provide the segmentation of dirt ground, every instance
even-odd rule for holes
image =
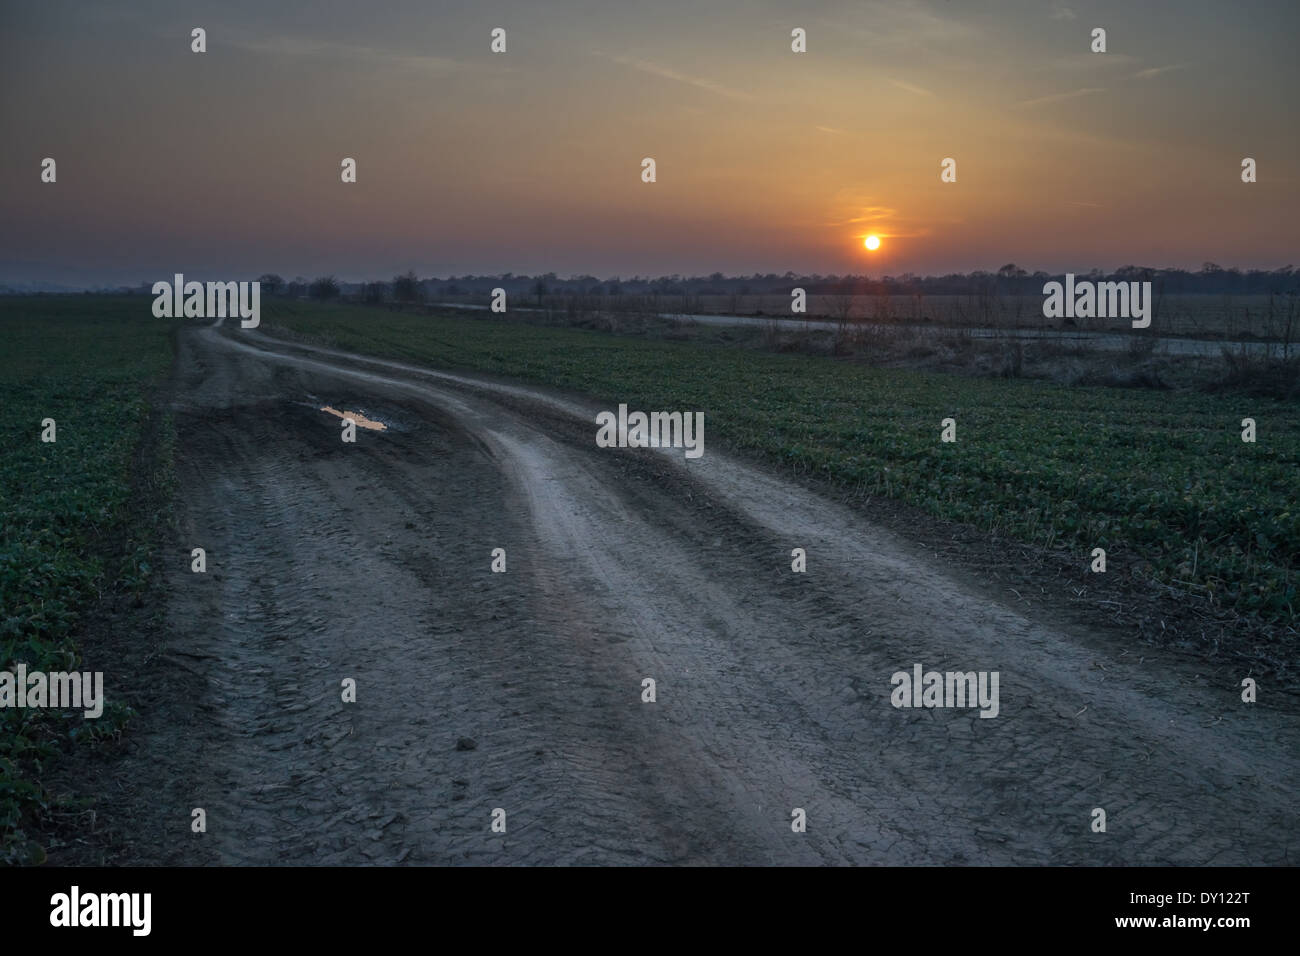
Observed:
[[[1292,709],[1242,703],[1239,669],[1169,648],[1129,645],[1045,599],[1034,603],[863,513],[709,447],[698,461],[670,451],[597,448],[594,406],[532,388],[351,356],[224,326],[182,332],[175,382],[179,531],[168,553],[162,625],[126,681],[139,714],[122,752],[93,762],[82,789],[99,794],[97,838],[51,849],[50,862],[285,864],[1295,864],[1300,723]],[[976,709],[894,709],[890,676],[920,663],[925,670],[998,671],[1000,714],[981,720]],[[339,418],[321,407],[359,412],[388,426],[342,443]],[[192,547],[207,549],[207,573],[190,572]],[[790,551],[807,549],[807,573],[792,573]],[[506,549],[507,573],[490,572],[493,548]],[[206,810],[207,833],[190,832],[194,807]],[[807,833],[791,832],[792,809],[807,811]],[[506,834],[490,831],[493,808],[506,810]],[[1106,810],[1107,832],[1091,832],[1094,807]],[[356,680],[356,703],[341,701],[343,679]],[[641,701],[645,677],[656,680],[657,702]]]

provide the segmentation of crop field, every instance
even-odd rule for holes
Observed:
[[[1201,392],[1063,386],[1041,381],[978,378],[858,364],[796,353],[773,354],[709,341],[664,341],[477,317],[418,315],[377,309],[272,301],[258,332],[437,367],[485,372],[645,409],[684,408],[705,412],[709,445],[729,447],[780,471],[903,502],[934,516],[1075,557],[1082,576],[1093,548],[1105,548],[1111,571],[1128,570],[1247,617],[1274,624],[1294,620],[1300,524],[1296,511],[1300,426],[1298,403]],[[170,421],[152,391],[167,378],[179,321],[151,317],[148,297],[65,296],[0,299],[0,434],[6,449],[0,474],[0,661],[51,671],[76,669],[82,662],[88,618],[108,595],[145,596],[155,574],[161,524],[167,520],[172,470]],[[88,746],[117,734],[131,713],[110,700],[104,719],[89,725],[54,711],[0,710],[0,861],[39,861],[45,853],[23,829],[61,809],[42,781],[49,761],[77,740]],[[957,442],[940,442],[941,421],[955,419]],[[1242,442],[1241,421],[1255,419],[1258,441]],[[41,441],[43,420],[55,420],[57,441]]]
[[[131,468],[149,414],[149,387],[163,378],[171,362],[171,323],[153,318],[142,298],[62,297],[0,298],[0,441],[3,445],[0,478],[0,666],[19,661],[34,670],[61,671],[77,668],[81,655],[76,638],[86,610],[110,587],[128,591],[143,588],[150,572],[150,541],[125,522],[131,503]],[[126,715],[110,706],[102,720],[88,726],[79,716],[65,719],[57,712],[9,707],[0,710],[0,861],[31,856],[20,825],[24,814],[49,808],[39,780],[42,764],[68,740],[93,725],[95,734],[111,733]],[[54,419],[54,442],[42,442],[43,420]],[[136,502],[160,510],[166,501]]]
[[[698,343],[643,341],[572,329],[543,328],[483,318],[431,317],[345,307],[279,304],[270,312],[270,323],[317,342],[365,353],[503,375],[642,407],[703,409],[711,438],[791,471],[916,505],[937,517],[967,523],[1036,545],[1074,551],[1083,569],[1093,548],[1105,548],[1110,566],[1134,566],[1157,580],[1241,613],[1276,621],[1294,617],[1299,544],[1300,407],[1294,402],[1198,393],[1062,386],[1038,381],[976,379],[899,369],[877,369],[799,355],[773,355]],[[940,443],[940,422],[955,418],[957,442]],[[1258,441],[1242,441],[1242,418],[1257,421]]]

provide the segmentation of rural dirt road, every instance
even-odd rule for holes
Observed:
[[[230,324],[182,331],[175,385],[179,532],[167,585],[168,659],[183,662],[195,692],[153,720],[126,768],[153,808],[135,849],[142,861],[231,863],[774,864],[1296,864],[1299,721],[1293,715],[1240,702],[1238,679],[1031,620],[861,515],[710,447],[698,461],[670,451],[596,448],[595,407],[539,390],[292,344]],[[925,669],[999,672],[999,716],[981,720],[976,709],[894,709],[890,676],[920,663]],[[346,445],[326,404],[387,423]],[[190,807],[205,808],[208,833],[190,834]],[[206,548],[207,573],[189,572],[190,548]],[[808,573],[791,573],[791,548],[807,548]],[[792,808],[806,809],[807,833],[791,832]],[[491,551],[506,549],[507,573],[491,573]],[[490,832],[492,809],[506,810],[507,833]],[[1106,810],[1107,833],[1090,832],[1093,808]],[[340,701],[342,679],[356,679],[357,702]],[[657,702],[641,702],[644,677],[657,681]]]

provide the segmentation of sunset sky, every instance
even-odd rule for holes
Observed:
[[[492,0],[384,2],[0,2],[0,282],[132,283],[184,272],[198,278],[252,277],[263,271],[360,279],[415,269],[421,276],[498,272],[615,275],[738,273],[933,273],[1018,264],[1060,272],[1138,264],[1198,268],[1204,260],[1246,268],[1300,263],[1299,3],[1294,0],[1113,0],[809,0]],[[358,183],[340,183],[342,158],[358,160]],[[1091,29],[1106,28],[1108,53],[1090,53]],[[489,52],[491,28],[507,30],[507,53]],[[41,159],[57,159],[57,184],[40,182]],[[207,29],[207,53],[190,52],[192,27]],[[957,183],[939,181],[942,158],[957,159]],[[1255,157],[1259,182],[1242,184],[1239,164]],[[790,52],[792,28],[806,29],[808,53]],[[659,181],[643,184],[640,163],[654,156]],[[880,251],[866,253],[862,236],[883,236]]]

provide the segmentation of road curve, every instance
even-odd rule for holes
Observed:
[[[1295,862],[1298,720],[1240,702],[1235,677],[1124,649],[1028,619],[973,588],[936,558],[839,505],[707,445],[697,461],[677,451],[597,448],[594,404],[522,386],[297,345],[231,326],[185,330],[180,339],[175,395],[180,489],[178,552],[207,548],[208,574],[177,565],[167,580],[170,645],[202,673],[203,691],[143,745],[139,773],[157,776],[163,798],[207,809],[207,851],[223,863],[1230,864]],[[917,665],[940,671],[996,671],[1000,677],[997,718],[970,708],[893,708],[890,675]],[[387,424],[345,444],[328,404]],[[807,549],[807,573],[791,573],[791,549]],[[490,571],[492,549],[505,548],[507,573]],[[356,680],[356,703],[340,700],[343,680]],[[1107,832],[1091,831],[1095,808],[1106,810]],[[644,678],[655,680],[656,702],[642,702]],[[791,829],[795,808],[806,811],[806,833]],[[492,832],[493,810],[505,811],[506,833]]]

